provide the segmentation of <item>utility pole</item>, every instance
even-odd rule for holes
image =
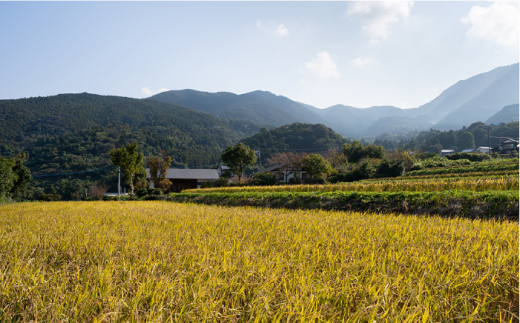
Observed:
[[[120,168],[118,165],[118,197],[119,197],[121,192],[120,179]]]
[[[487,128],[488,132],[488,153],[491,157],[491,153],[490,140],[490,129],[489,127]]]

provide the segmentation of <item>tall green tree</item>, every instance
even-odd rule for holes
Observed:
[[[125,178],[125,182],[129,185],[131,190],[131,194],[134,195],[134,187],[135,183],[136,175],[141,175],[146,172],[143,165],[143,161],[144,155],[138,152],[138,146],[136,142],[118,148],[110,151],[111,160],[114,165],[120,167],[123,173]]]
[[[166,178],[167,171],[170,166],[172,160],[170,156],[166,156],[166,153],[163,149],[160,153],[161,156],[156,158],[151,158],[149,163],[150,173],[150,178],[156,188],[160,188],[164,191],[167,191],[172,185],[171,181]]]
[[[20,152],[17,156],[13,161],[13,165],[12,169],[15,174],[17,178],[14,182],[14,184],[10,191],[10,194],[13,199],[22,199],[24,196],[26,191],[27,185],[32,179],[31,173],[28,167],[23,164],[26,156],[24,152]]]
[[[475,148],[475,141],[474,136],[471,132],[465,131],[460,134],[458,142],[458,145],[460,149],[466,149]]]
[[[377,146],[373,144],[367,145],[369,146],[364,146],[360,141],[354,140],[352,144],[345,144],[343,148],[343,152],[347,158],[350,163],[356,163],[360,160],[367,157],[372,158],[377,158],[382,159],[385,155],[385,149],[381,146]]]
[[[13,169],[14,164],[12,160],[0,157],[0,201],[1,201],[8,197],[10,192],[13,187],[16,180],[17,180],[17,176]]]
[[[329,175],[331,171],[331,167],[329,162],[325,158],[318,154],[315,153],[308,155],[303,158],[303,165],[306,172],[312,177],[317,177],[325,175]]]
[[[249,146],[240,143],[234,146],[228,146],[224,153],[222,155],[222,161],[230,168],[232,172],[238,176],[240,182],[243,173],[247,167],[252,165],[256,163],[256,156],[253,150],[251,150]]]

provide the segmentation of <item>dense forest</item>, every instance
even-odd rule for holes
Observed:
[[[0,100],[0,156],[13,156],[19,151],[27,148],[39,141],[55,136],[65,135],[99,126],[109,126],[113,124],[126,124],[131,130],[153,129],[170,137],[176,141],[191,147],[207,145],[225,147],[241,138],[258,132],[260,127],[252,122],[240,120],[228,121],[208,114],[197,112],[182,106],[150,100],[142,100],[111,96],[103,96],[84,93],[80,94],[63,94],[55,96],[13,100]]]
[[[330,149],[339,150],[349,141],[343,137],[324,125],[318,124],[311,124],[296,123],[269,130],[262,128],[258,134],[241,140],[241,142],[256,150],[260,148],[262,161],[279,152],[292,151],[312,153],[315,152],[325,152]]]
[[[518,138],[519,134],[519,122],[515,121],[506,124],[502,123],[498,125],[487,125],[481,122],[474,123],[468,127],[464,127],[458,130],[443,131],[432,129],[428,131],[414,132],[410,132],[406,134],[396,134],[386,133],[376,137],[373,144],[382,145],[386,150],[400,148],[415,151],[419,150],[437,153],[442,149],[454,149],[458,151],[469,148],[473,148],[481,146],[488,147],[488,130],[489,128],[490,142],[492,148],[498,147],[501,142],[506,138]]]

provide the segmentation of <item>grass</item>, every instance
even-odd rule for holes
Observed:
[[[359,213],[222,207],[162,202],[83,202],[21,203],[0,206],[0,321],[87,321],[91,322],[136,321],[293,322],[297,321],[366,322],[380,321],[401,322],[429,322],[518,321],[518,223],[489,221]]]

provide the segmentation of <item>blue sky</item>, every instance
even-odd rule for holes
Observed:
[[[403,108],[412,108],[428,102],[459,80],[519,61],[519,21],[518,2],[400,2],[0,2],[0,99],[7,99],[84,92],[142,98],[164,90],[194,89],[211,92],[227,91],[239,94],[257,90],[264,90],[321,108],[341,104],[363,108],[376,105],[392,105]]]

